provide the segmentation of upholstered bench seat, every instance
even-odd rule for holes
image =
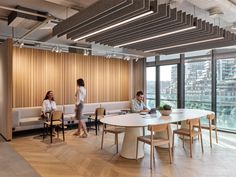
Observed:
[[[21,118],[20,121],[20,126],[26,126],[33,125],[42,124],[43,126],[43,120],[40,120],[40,117],[29,117],[27,118]]]
[[[40,120],[41,109],[43,109],[39,106],[37,107],[31,107],[17,108],[13,108],[12,112],[13,120],[13,131],[19,131],[33,129],[39,128],[43,128],[43,120]],[[95,112],[96,108],[102,107],[106,109],[106,114],[109,115],[119,114],[123,112],[121,110],[125,109],[126,110],[130,108],[130,102],[128,101],[121,101],[119,102],[110,102],[92,103],[88,103],[84,104],[84,106],[82,118],[83,119],[87,121],[89,116],[89,115],[93,115]],[[64,115],[64,124],[66,125],[76,123],[79,121],[75,119],[75,106],[74,104],[70,104],[68,105],[57,105],[57,110],[63,111]]]

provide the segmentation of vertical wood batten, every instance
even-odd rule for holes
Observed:
[[[106,59],[105,57],[91,56],[87,56],[71,53],[57,53],[49,51],[26,48],[14,48],[13,53],[13,107],[22,107],[41,106],[43,98],[48,90],[53,90],[57,104],[59,105],[64,104],[74,104],[74,96],[76,88],[76,80],[79,78],[84,78],[87,91],[86,103],[98,102],[121,101],[129,100],[129,62],[117,59]]]

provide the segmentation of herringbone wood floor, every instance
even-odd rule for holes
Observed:
[[[31,136],[16,138],[10,143],[16,151],[23,156],[40,175],[44,177],[138,177],[136,176],[145,177],[229,177],[236,176],[235,170],[234,170],[236,162],[236,134],[219,133],[219,144],[215,144],[215,138],[212,150],[209,144],[209,138],[208,131],[204,132],[204,154],[201,153],[200,142],[197,140],[194,141],[193,150],[193,156],[192,160],[189,156],[188,140],[186,143],[185,149],[182,148],[182,142],[179,138],[175,138],[175,150],[173,156],[173,163],[170,164],[167,150],[158,148],[155,154],[156,160],[154,169],[150,171],[149,164],[149,146],[145,144],[145,157],[138,161],[125,159],[119,156],[119,154],[115,154],[114,138],[112,134],[106,134],[105,139],[104,150],[100,149],[101,135],[101,131],[97,137],[91,130],[89,138],[85,139],[73,136],[74,130],[66,131],[66,143],[55,139],[55,141],[51,146],[48,140],[42,141],[41,137],[37,136]],[[120,145],[119,150],[121,147],[121,143],[123,138],[121,134],[119,139]]]

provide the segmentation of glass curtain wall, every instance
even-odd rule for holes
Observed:
[[[217,104],[217,124],[220,129],[226,129],[236,131],[236,54],[235,57],[230,58],[226,59],[222,59],[222,58],[217,60],[217,87],[216,85],[217,91],[217,101],[216,106]]]
[[[147,107],[151,108],[155,108],[156,106],[156,67],[147,67],[146,70],[146,103]]]
[[[169,105],[173,108],[177,108],[177,65],[167,65],[163,66],[160,66],[160,105],[168,104]]]
[[[216,116],[218,129],[236,132],[236,48],[231,47],[226,49],[224,48],[214,50],[212,56],[212,50],[198,51],[197,52],[185,53],[185,81],[184,90],[185,108],[212,110],[212,105],[216,105]],[[163,65],[159,65],[160,71],[159,75],[160,77],[160,83],[158,83],[160,88],[160,105],[166,104],[170,104],[173,108],[177,108],[177,64],[169,65],[165,63]],[[156,71],[154,66],[147,68],[147,84],[148,106],[153,107],[156,101],[155,94],[157,89],[154,82],[152,84],[151,80],[157,80],[155,79],[151,79],[149,69],[156,76]],[[216,62],[216,75],[212,75],[212,63],[211,63],[213,55]],[[216,94],[212,96],[212,78],[216,78]],[[212,103],[213,97],[216,97],[216,104]],[[208,119],[204,118],[204,122],[206,123]],[[165,61],[166,57],[160,60]]]
[[[211,88],[212,90],[211,83],[211,62],[210,58],[201,58],[200,60],[198,59],[186,60],[185,63],[185,108],[211,110]]]

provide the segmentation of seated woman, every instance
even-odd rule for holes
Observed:
[[[45,96],[44,101],[43,99],[42,110],[41,117],[47,120],[49,120],[51,113],[57,109],[56,107],[56,103],[54,99],[53,92],[54,91],[48,91]],[[55,134],[55,129],[53,129],[53,134]]]
[[[49,118],[48,115],[49,114],[54,111],[56,110],[56,105],[53,94],[53,91],[48,91],[45,96],[44,101],[43,99],[42,109],[42,113],[45,118]]]

